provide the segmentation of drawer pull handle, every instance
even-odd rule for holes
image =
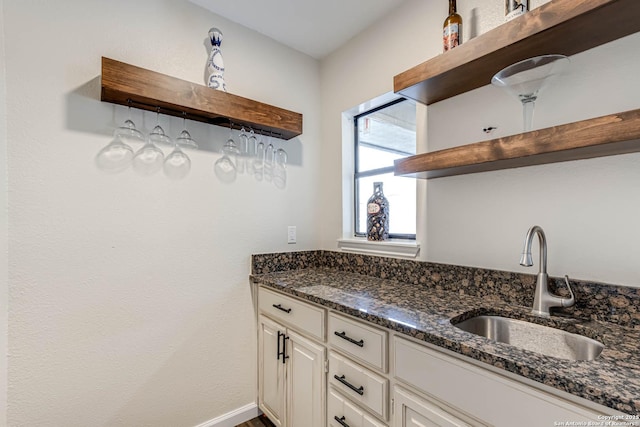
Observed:
[[[351,384],[345,379],[345,375],[339,376],[334,374],[334,378],[355,392],[362,396],[364,393],[364,388],[365,387],[361,386],[358,388]]]
[[[345,416],[338,418],[338,416],[334,416],[335,421],[336,421],[341,425],[344,427],[350,427],[345,421]]]
[[[356,341],[356,340],[352,338],[347,336],[345,331],[341,332],[334,331],[334,334],[339,337],[347,341],[360,347],[364,347],[364,341],[361,339],[360,341]]]
[[[281,306],[283,305],[279,304],[273,304],[273,308],[274,307],[279,310],[283,311],[287,313],[289,313],[293,310],[290,308],[288,308],[288,309]]]

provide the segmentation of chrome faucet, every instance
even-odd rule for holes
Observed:
[[[575,302],[575,298],[572,290],[569,284],[568,276],[565,276],[565,281],[570,293],[571,297],[567,299],[551,294],[548,289],[547,260],[547,251],[546,238],[543,229],[536,225],[529,229],[525,238],[524,246],[522,256],[520,260],[520,265],[528,267],[533,266],[533,261],[531,253],[531,248],[534,234],[537,234],[539,239],[540,260],[534,299],[532,314],[544,317],[550,317],[549,309],[552,307],[567,307],[572,306]]]

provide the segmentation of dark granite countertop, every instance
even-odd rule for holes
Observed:
[[[255,268],[252,281],[362,319],[469,357],[479,361],[628,414],[640,414],[640,330],[600,320],[579,320],[573,317],[554,316],[545,320],[530,315],[530,307],[508,303],[494,295],[473,295],[372,276],[325,267],[316,267],[256,274]],[[605,344],[605,348],[595,361],[572,361],[550,357],[497,342],[465,332],[453,326],[450,320],[459,321],[481,314],[495,314],[552,326],[596,339]]]

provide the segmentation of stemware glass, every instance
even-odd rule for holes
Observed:
[[[544,55],[526,59],[511,65],[505,68],[493,76],[491,83],[495,86],[502,88],[516,97],[522,102],[523,110],[524,132],[532,130],[532,124],[535,102],[539,95],[539,93],[552,79],[552,77],[557,75],[566,69],[570,61],[567,56],[554,54],[552,55]]]
[[[239,151],[237,145],[233,139],[232,134],[233,124],[230,124],[230,130],[229,137],[222,149],[223,156],[215,162],[214,167],[215,173],[221,181],[229,183],[235,181],[238,171],[236,165],[233,160],[233,158],[237,158]]]
[[[273,175],[273,181],[277,188],[285,188],[286,186],[287,176],[286,165],[288,158],[287,154],[285,150],[280,147],[275,153],[275,157]]]
[[[251,129],[249,134],[247,146],[247,153],[248,157],[252,158],[255,157],[257,145],[257,139],[255,133],[253,129]]]
[[[137,130],[135,125],[131,118],[131,107],[129,104],[128,109],[128,117],[122,126],[118,127],[114,132],[112,141],[98,153],[95,160],[98,168],[107,173],[118,173],[124,171],[130,166],[133,156],[133,149],[126,142],[126,140],[144,141],[144,136]]]
[[[246,159],[248,151],[248,138],[244,126],[242,126],[239,136],[239,142],[237,147],[238,151],[236,158],[236,165],[238,173],[240,174],[244,173],[247,168],[246,165]]]
[[[161,143],[170,144],[171,140],[165,133],[159,122],[159,109],[158,107],[156,121],[158,122],[148,137],[144,146],[137,151],[133,158],[133,168],[136,173],[143,176],[147,176],[155,174],[163,167],[164,155],[163,151],[155,143]]]
[[[250,129],[249,136],[247,139],[247,146],[245,155],[245,167],[248,174],[251,175],[254,173],[254,169],[253,164],[255,159],[256,153],[257,143],[257,139],[253,129]]]
[[[176,139],[174,149],[165,159],[163,167],[164,174],[171,179],[179,180],[184,178],[189,174],[191,166],[191,159],[181,150],[180,145],[193,148],[198,148],[197,143],[195,142],[186,128],[186,118],[183,114],[183,130]]]
[[[264,179],[269,182],[272,181],[273,175],[274,157],[275,153],[273,144],[269,143],[265,149],[264,162]]]
[[[260,181],[263,179],[264,173],[265,148],[265,146],[262,140],[262,134],[259,141],[256,146],[256,152],[255,156],[253,160],[253,165],[252,165],[254,173],[256,180]]]

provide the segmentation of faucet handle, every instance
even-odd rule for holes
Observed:
[[[570,294],[570,298],[562,298],[561,300],[563,308],[564,307],[569,307],[575,304],[575,297],[569,282],[569,278],[567,274],[564,277],[566,285],[568,289]]]

